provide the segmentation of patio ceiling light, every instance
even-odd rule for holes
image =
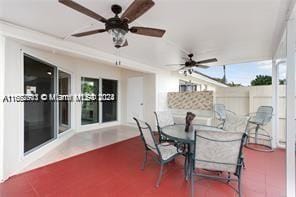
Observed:
[[[188,73],[190,76],[193,72],[193,69],[183,69],[179,70],[180,75],[181,74],[184,74],[184,76],[188,76]]]
[[[118,48],[123,46],[126,41],[126,37],[125,36],[127,32],[126,30],[119,28],[113,28],[115,29],[111,29],[107,32],[112,36],[112,40],[115,47]]]

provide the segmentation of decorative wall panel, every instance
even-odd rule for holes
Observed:
[[[200,91],[196,92],[169,92],[168,95],[168,107],[172,109],[189,109],[206,110],[210,111],[212,110],[213,102],[213,92],[211,91]]]

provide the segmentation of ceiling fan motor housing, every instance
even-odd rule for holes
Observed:
[[[108,32],[111,28],[112,29],[118,28],[123,30],[127,32],[129,29],[128,23],[124,21],[122,21],[119,17],[115,16],[116,17],[113,17],[107,20],[107,22],[105,24],[105,28]]]
[[[111,9],[113,13],[115,13],[117,15],[121,13],[122,11],[122,7],[119,5],[116,4],[112,5]]]

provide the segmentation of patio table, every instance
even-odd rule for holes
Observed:
[[[178,144],[184,144],[185,146],[185,151],[184,149],[185,157],[185,162],[184,167],[186,181],[191,176],[191,172],[193,168],[193,157],[194,137],[195,131],[223,131],[223,129],[218,128],[214,126],[195,124],[194,123],[193,127],[192,131],[186,132],[185,131],[185,124],[173,124],[175,125],[170,125],[166,126],[161,129],[161,133],[167,138],[174,141]]]

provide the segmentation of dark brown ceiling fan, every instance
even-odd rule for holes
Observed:
[[[191,58],[193,58],[193,54],[192,53],[187,55],[189,56],[183,59],[187,60],[182,64],[171,64],[166,66],[183,66],[178,70],[184,70],[184,74],[187,75],[187,71],[190,74],[192,74],[193,70],[193,68],[207,68],[210,66],[204,65],[204,64],[216,62],[219,61],[215,58],[207,59],[206,60],[196,61]]]
[[[134,21],[141,16],[146,12],[152,7],[156,4],[151,0],[134,0],[131,4],[119,18],[119,15],[122,11],[122,7],[118,5],[112,5],[111,9],[116,16],[107,19],[75,2],[71,0],[59,0],[59,2],[79,12],[95,19],[105,24],[105,29],[97,29],[89,31],[74,34],[71,36],[80,37],[105,32],[107,31],[111,34],[114,45],[117,48],[124,47],[128,45],[128,43],[125,37],[126,33],[129,31],[132,33],[148,36],[157,37],[162,37],[166,30],[144,27],[133,26],[130,29],[129,24]]]

